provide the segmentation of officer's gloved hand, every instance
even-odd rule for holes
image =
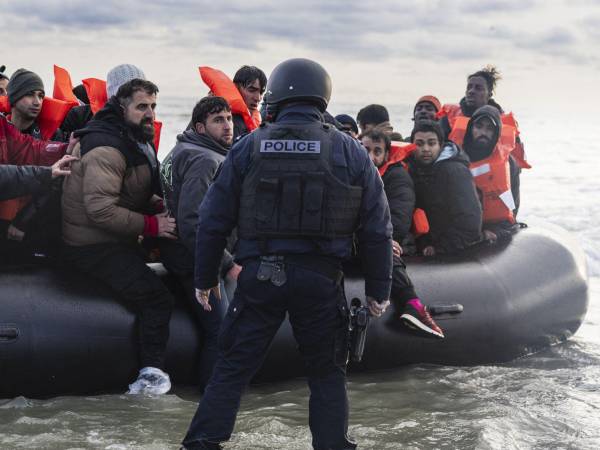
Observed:
[[[370,312],[373,317],[380,317],[385,311],[390,304],[389,299],[381,302],[379,302],[372,297],[367,296],[367,301],[368,307]]]

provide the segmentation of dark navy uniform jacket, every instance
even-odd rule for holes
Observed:
[[[392,251],[391,241],[392,231],[389,208],[380,176],[360,143],[349,136],[336,130],[332,130],[332,171],[337,178],[346,183],[364,188],[360,211],[360,225],[356,233],[365,272],[365,294],[379,300],[389,299],[391,285]],[[198,289],[207,289],[218,284],[219,265],[226,243],[226,239],[237,224],[242,181],[250,163],[254,134],[249,134],[238,141],[228,154],[216,179],[209,189],[199,209],[199,221],[197,226],[195,284]],[[268,239],[266,254],[284,255],[289,254],[314,254],[346,259],[351,256],[352,238],[310,240],[292,239]],[[282,110],[277,117],[277,124],[298,124],[324,121],[318,108],[308,105],[293,105]],[[235,250],[236,262],[264,254],[258,240],[240,239]]]

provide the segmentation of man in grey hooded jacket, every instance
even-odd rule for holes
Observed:
[[[194,107],[191,126],[182,134],[177,137],[177,143],[162,163],[161,176],[167,207],[172,215],[177,221],[178,241],[161,243],[161,257],[167,269],[176,275],[182,284],[204,335],[204,346],[199,368],[199,379],[201,387],[205,385],[211,374],[217,355],[217,338],[222,316],[225,311],[225,304],[211,297],[211,305],[218,313],[207,313],[195,299],[193,283],[196,228],[198,221],[198,209],[212,181],[215,177],[228,152],[233,140],[233,124],[231,110],[226,100],[221,97],[211,96],[202,99]],[[234,263],[230,254],[226,250],[222,262],[222,273],[235,279],[241,268]]]

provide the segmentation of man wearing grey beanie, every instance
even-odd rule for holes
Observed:
[[[37,139],[41,139],[41,133],[36,121],[38,116],[41,111],[43,101],[45,94],[43,82],[38,75],[28,70],[22,68],[14,72],[8,83],[7,90],[11,111],[10,121],[21,133],[28,134]]]
[[[136,66],[129,64],[122,64],[113,68],[108,72],[106,81],[107,93],[107,98],[109,99],[116,94],[120,86],[134,79],[146,79],[144,72]],[[67,142],[71,132],[84,128],[88,122],[92,119],[93,115],[91,108],[89,104],[85,104],[71,109],[60,128],[62,132],[63,136],[61,140]]]
[[[129,81],[136,79],[146,80],[144,72],[136,66],[131,64],[121,64],[110,70],[107,75],[107,97],[109,99],[116,94],[120,86]]]

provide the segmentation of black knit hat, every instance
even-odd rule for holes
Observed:
[[[8,95],[10,104],[13,105],[24,96],[34,91],[40,90],[40,91],[44,92],[44,87],[42,79],[36,74],[28,70],[22,68],[14,72],[9,81],[7,88]]]

